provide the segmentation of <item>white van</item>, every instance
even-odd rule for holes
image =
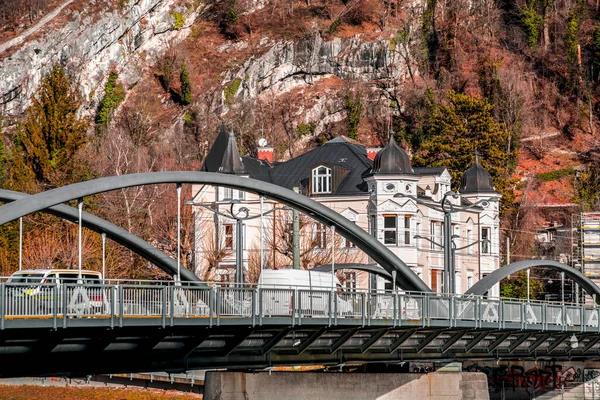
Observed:
[[[63,292],[63,288],[64,284],[73,285],[80,283],[86,285],[95,285],[87,289],[83,300],[87,308],[94,312],[102,312],[107,305],[108,297],[102,287],[103,281],[102,275],[99,271],[83,270],[79,280],[79,271],[70,269],[36,269],[34,270],[24,270],[13,273],[8,279],[6,285],[7,294],[18,305],[28,304],[31,309],[34,305],[36,309],[46,311],[52,308],[54,295],[61,299]],[[69,293],[69,297],[72,297],[74,293]],[[70,292],[76,288],[69,288]],[[56,286],[57,291],[53,291]]]
[[[291,315],[294,308],[294,300],[293,295],[297,294],[295,305],[296,309],[301,311],[304,316],[323,316],[328,314],[330,305],[330,294],[334,291],[336,298],[332,299],[337,302],[337,311],[339,316],[350,315],[353,310],[353,306],[350,302],[345,300],[338,294],[341,284],[337,278],[329,273],[306,270],[286,269],[278,270],[263,270],[258,281],[258,286],[262,291],[262,310],[265,315]]]

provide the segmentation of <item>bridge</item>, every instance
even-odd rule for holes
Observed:
[[[483,295],[486,290],[505,276],[492,274],[473,287],[471,293],[463,295],[436,294],[386,247],[354,224],[313,200],[275,185],[230,175],[201,172],[163,172],[104,178],[80,183],[30,196],[0,193],[9,204],[0,207],[0,225],[41,210],[73,220],[73,211],[61,203],[83,197],[132,186],[165,183],[201,183],[251,191],[291,206],[330,226],[365,252],[391,276],[395,276],[399,290],[384,292],[353,291],[342,292],[304,288],[282,288],[198,283],[195,276],[148,244],[107,223],[86,217],[91,228],[112,234],[123,245],[144,256],[174,276],[181,269],[181,282],[107,282],[97,285],[49,283],[33,294],[30,284],[5,281],[0,287],[0,376],[86,375],[90,374],[163,371],[177,372],[203,368],[262,370],[276,366],[309,364],[334,365],[375,362],[396,363],[413,360],[580,359],[597,358],[600,350],[600,309],[595,305],[492,299]],[[536,261],[511,267],[513,271],[538,265],[563,270],[592,295],[600,294],[600,289],[587,278],[561,264]]]
[[[208,288],[182,284],[156,284],[64,285],[48,284],[36,295],[27,295],[28,284],[4,282],[0,285],[0,372],[1,376],[38,375],[80,375],[142,371],[183,371],[191,369],[218,368],[259,370],[281,365],[319,364],[328,365],[374,362],[394,363],[408,360],[525,359],[584,359],[598,356],[600,336],[600,308],[594,306],[490,299],[483,296],[396,292],[342,292],[317,290],[216,286]]]

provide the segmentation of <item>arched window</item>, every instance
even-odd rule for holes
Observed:
[[[332,176],[331,169],[324,166],[320,166],[312,170],[312,193],[316,194],[323,193],[331,193],[331,186]]]

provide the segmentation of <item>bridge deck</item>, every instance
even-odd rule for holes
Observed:
[[[65,374],[70,375],[148,371],[182,371],[190,369],[221,367],[259,369],[282,365],[394,362],[418,359],[536,359],[542,357],[578,359],[598,358],[600,337],[600,309],[592,306],[538,302],[505,301],[477,296],[448,296],[408,293],[342,293],[314,290],[233,288],[202,288],[175,286],[126,285],[67,285],[60,287],[49,285],[33,294],[24,287],[2,282],[0,289],[0,376]]]

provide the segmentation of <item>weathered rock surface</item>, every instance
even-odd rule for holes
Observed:
[[[120,78],[127,85],[132,85],[140,78],[142,69],[148,65],[172,43],[177,42],[185,38],[189,32],[189,24],[196,18],[197,10],[190,10],[186,7],[175,6],[176,0],[131,0],[124,5],[123,10],[101,13],[93,19],[76,12],[68,16],[69,22],[56,29],[49,24],[37,34],[37,38],[29,38],[22,44],[9,49],[0,57],[0,109],[5,115],[18,116],[24,112],[43,77],[55,63],[59,62],[75,75],[78,80],[86,102],[85,107],[88,111],[93,110],[102,95],[102,87],[111,69],[115,69],[121,74]],[[185,19],[185,25],[177,30],[174,26],[174,12],[180,13]]]
[[[350,38],[335,38],[331,40],[325,40],[318,34],[296,42],[288,41],[276,43],[262,56],[248,60],[234,76],[227,77],[228,80],[239,79],[241,83],[236,93],[236,97],[247,100],[257,97],[267,90],[278,93],[286,92],[298,86],[309,84],[320,78],[334,76],[349,80],[403,79],[409,76],[405,61],[390,46],[390,37],[381,37],[376,41],[363,41],[360,34]]]

